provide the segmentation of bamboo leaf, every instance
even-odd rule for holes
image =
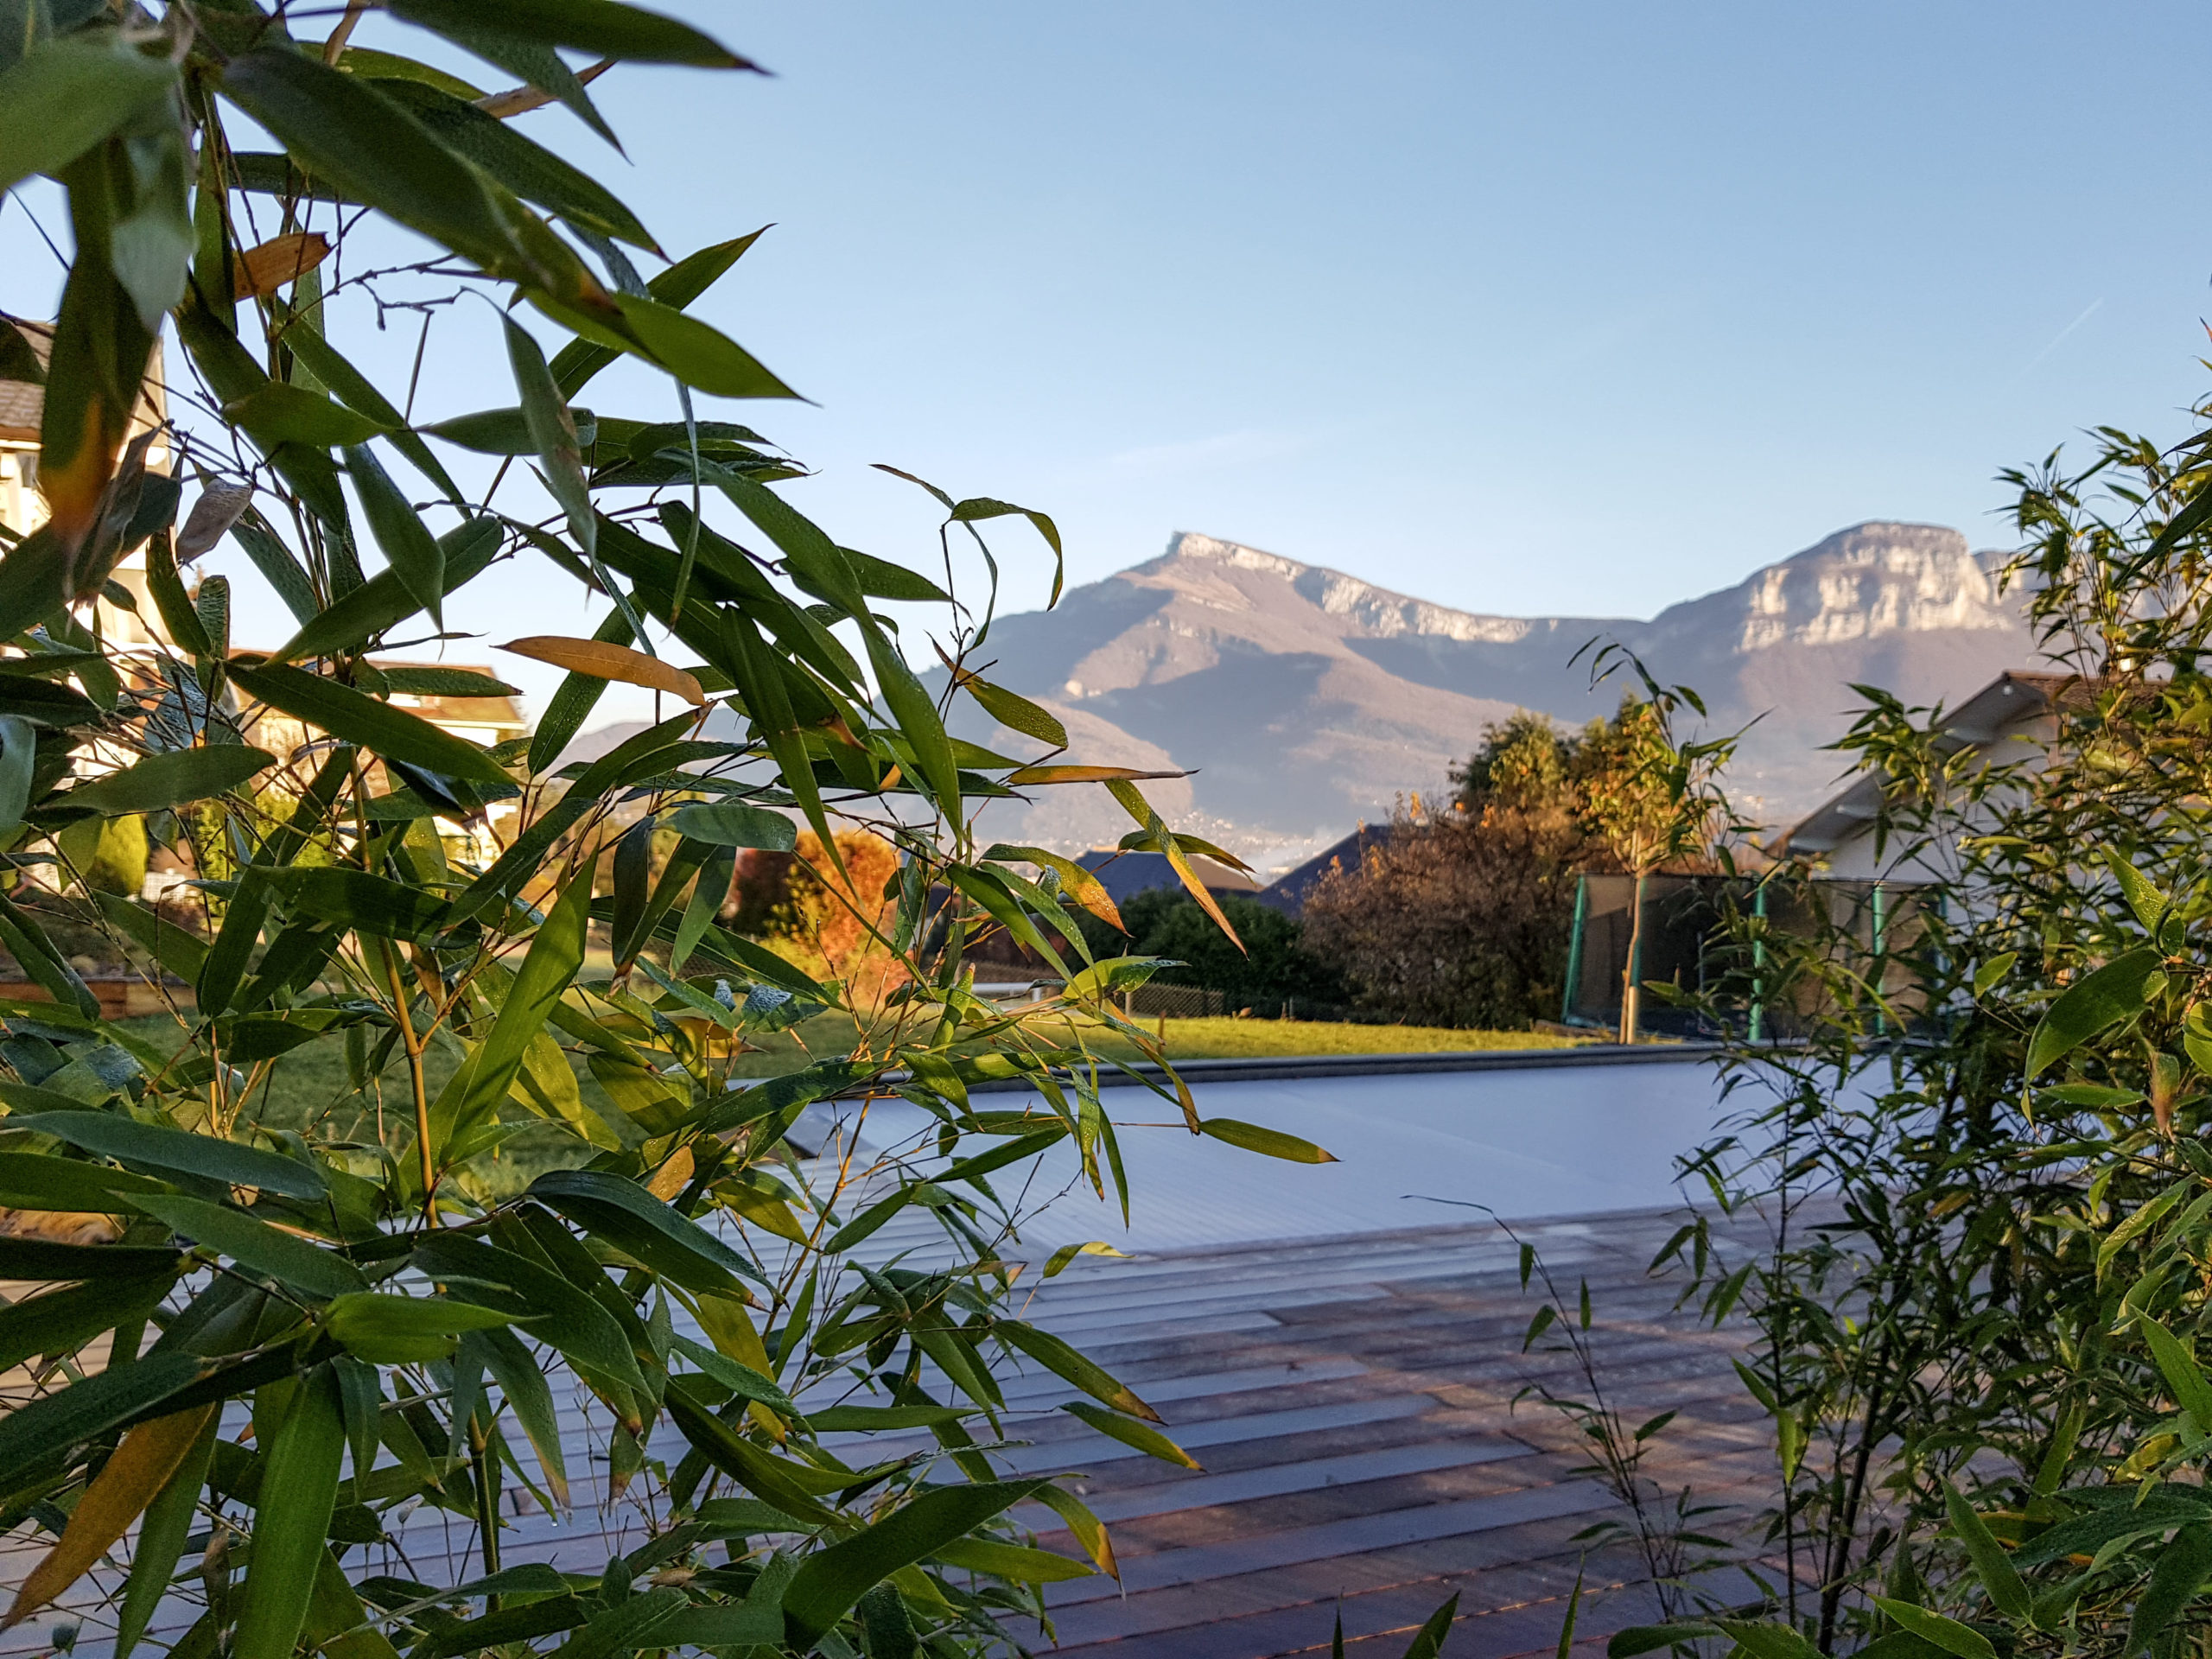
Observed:
[[[484,751],[416,716],[321,676],[271,663],[259,667],[232,666],[230,677],[253,696],[325,732],[385,757],[473,783],[506,786],[512,780]]]
[[[261,1273],[318,1297],[334,1298],[365,1289],[367,1282],[359,1268],[341,1255],[315,1246],[239,1211],[183,1195],[141,1192],[132,1196],[133,1207],[152,1215],[204,1249],[213,1249],[253,1272]]]
[[[1166,1436],[1141,1422],[1082,1402],[1065,1403],[1061,1408],[1104,1434],[1158,1460],[1198,1471],[1203,1466]]]
[[[71,1510],[68,1524],[53,1548],[22,1580],[0,1629],[11,1627],[60,1597],[122,1538],[185,1463],[219,1408],[211,1405],[144,1422],[130,1430]]]
[[[1987,1638],[1972,1627],[1910,1603],[1878,1596],[1870,1598],[1885,1614],[1905,1630],[1960,1659],[1996,1659],[1996,1650]],[[1740,1641],[1732,1621],[1715,1621],[1717,1625]]]
[[[782,813],[727,799],[720,801],[686,804],[667,816],[667,825],[690,839],[715,846],[789,852],[797,849],[797,827],[790,817]]]
[[[2031,1080],[2107,1027],[2140,1013],[2145,1003],[2145,986],[2164,957],[2158,947],[2147,945],[2132,950],[2075,982],[2049,1006],[2037,1025],[2031,1042],[2025,1071]]]
[[[16,1408],[0,1420],[0,1479],[16,1482],[30,1470],[53,1465],[85,1443],[109,1431],[157,1412],[162,1402],[182,1393],[216,1370],[216,1362],[170,1351],[155,1352],[130,1364],[105,1370]]]
[[[31,1128],[122,1162],[140,1164],[303,1199],[325,1198],[327,1188],[319,1171],[312,1165],[214,1136],[143,1123],[103,1111],[48,1111],[10,1119],[10,1127]]]
[[[170,1581],[198,1515],[198,1497],[207,1478],[219,1422],[219,1406],[212,1404],[198,1408],[200,1422],[198,1433],[168,1479],[147,1508],[135,1547],[118,1618],[114,1649],[116,1659],[127,1659],[169,1588]]]
[[[581,968],[586,949],[592,868],[588,863],[569,882],[535,935],[492,1029],[453,1080],[452,1105],[434,1118],[434,1156],[442,1157],[444,1147],[496,1109],[512,1087],[529,1046]]]
[[[1161,1421],[1156,1411],[1109,1372],[1057,1336],[1020,1320],[999,1319],[990,1327],[994,1335],[1045,1366],[1050,1370],[1115,1409],[1155,1424]]]
[[[721,69],[755,69],[757,66],[679,20],[611,0],[505,0],[491,13],[472,0],[391,0],[394,15],[435,31],[480,31],[488,27],[549,46],[564,46],[619,60],[670,63]]]
[[[2212,1572],[2212,1523],[2201,1522],[2182,1528],[2156,1557],[2149,1581],[2137,1599],[2122,1651],[2130,1656],[2140,1655],[2156,1641],[2199,1593]]]
[[[427,938],[446,921],[451,906],[436,893],[359,869],[338,866],[308,866],[266,872],[267,886],[289,910],[323,924],[399,939]]]
[[[346,467],[378,546],[409,595],[431,616],[433,626],[442,631],[442,601],[445,590],[444,550],[366,444],[357,441],[345,450]]]
[[[1314,1164],[1338,1162],[1334,1155],[1310,1142],[1287,1134],[1228,1118],[1202,1119],[1198,1125],[1199,1133],[1249,1151],[1291,1161]]]
[[[532,636],[507,642],[499,649],[604,681],[617,681],[672,693],[697,708],[705,708],[706,695],[694,674],[615,642],[557,636]]]
[[[759,1268],[715,1236],[631,1180],[591,1170],[571,1170],[542,1174],[530,1185],[529,1193],[586,1229],[696,1292],[729,1291],[728,1275],[741,1275],[767,1283]]]
[[[788,1643],[804,1650],[839,1622],[864,1593],[899,1570],[927,1558],[1042,1489],[1044,1482],[986,1483],[931,1489],[855,1535],[806,1557],[785,1587],[783,1602]]]
[[[290,1659],[305,1620],[335,1501],[346,1439],[336,1382],[326,1366],[302,1376],[289,1410],[268,1446],[253,1531],[253,1541],[232,1649],[235,1659]]]
[[[276,763],[276,757],[261,749],[232,744],[155,753],[141,759],[130,766],[78,785],[55,801],[106,817],[146,814],[221,795],[241,786]]]
[[[513,1322],[514,1313],[443,1296],[420,1297],[376,1292],[353,1292],[334,1299],[327,1309],[323,1325],[332,1338],[362,1360],[377,1364],[416,1363],[442,1358],[452,1352],[456,1338],[463,1333],[493,1329]]]
[[[165,95],[177,81],[177,66],[165,55],[148,53],[112,29],[96,29],[45,38],[0,73],[0,106],[9,117],[0,127],[0,193],[37,173],[57,173]]]
[[[384,429],[372,420],[303,386],[269,380],[245,397],[230,401],[222,407],[226,419],[249,432],[266,453],[287,442],[323,448],[360,444]]]
[[[1952,1529],[1960,1538],[1993,1605],[2010,1618],[2025,1619],[2030,1612],[2031,1595],[2005,1551],[1965,1497],[1948,1481],[1943,1484],[1946,1509]]]

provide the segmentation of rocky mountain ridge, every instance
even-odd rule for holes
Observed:
[[[1719,730],[1745,728],[1730,791],[1750,816],[1777,827],[1794,822],[1832,792],[1843,758],[1823,749],[1848,727],[1855,683],[1881,684],[1914,703],[1960,701],[2000,672],[2037,663],[2019,597],[1999,593],[2002,554],[1974,551],[1955,530],[1872,521],[1848,528],[1719,590],[1675,605],[1653,618],[1517,617],[1465,612],[1380,588],[1350,574],[1201,534],[1177,533],[1161,556],[1068,591],[1056,610],[1000,617],[976,664],[987,677],[1050,708],[1068,728],[1071,759],[1192,775],[1145,785],[1163,814],[1270,870],[1288,868],[1414,792],[1437,792],[1491,725],[1527,708],[1576,726],[1614,707],[1622,686],[1592,687],[1575,653],[1592,639],[1618,639],[1665,680],[1698,688]],[[1102,790],[1071,785],[988,808],[987,836],[1072,852],[1115,841],[1131,826]],[[956,733],[1012,755],[1034,756],[1042,746],[997,726],[968,697],[954,700]],[[571,758],[599,752],[635,727],[611,727],[581,739]],[[941,692],[942,669],[924,677]]]
[[[1074,755],[1096,762],[1195,769],[1193,778],[1154,787],[1159,805],[1259,862],[1281,864],[1388,811],[1402,794],[1437,790],[1490,724],[1526,707],[1576,724],[1609,709],[1620,688],[1592,688],[1573,653],[1591,639],[1618,639],[1665,678],[1697,686],[1721,729],[1748,726],[1732,787],[1755,817],[1784,824],[1816,804],[1840,770],[1839,756],[1821,752],[1848,725],[1852,683],[1878,683],[1915,702],[1961,699],[1999,672],[2032,663],[2032,643],[2016,596],[1999,593],[1999,555],[1974,552],[1955,530],[1878,521],[1851,527],[1723,589],[1671,607],[1655,618],[1513,617],[1464,612],[1378,588],[1351,575],[1211,537],[1179,532],[1160,557],[1069,592],[1057,610],[1001,618],[986,650],[988,677],[1052,709],[1068,725]],[[1122,833],[1112,804],[1053,791],[994,832],[1073,849]],[[961,734],[1022,753],[1034,748],[969,709]]]

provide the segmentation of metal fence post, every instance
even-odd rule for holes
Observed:
[[[1566,972],[1560,1019],[1562,1024],[1571,1023],[1573,1004],[1578,984],[1583,950],[1583,939],[1587,909],[1586,875],[1579,875],[1570,943],[1570,952]]]

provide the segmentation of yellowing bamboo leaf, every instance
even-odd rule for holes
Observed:
[[[1123,767],[1084,765],[1049,765],[1021,767],[1005,779],[1009,785],[1039,785],[1180,779],[1190,774],[1184,771],[1145,771]]]
[[[705,692],[695,675],[630,648],[603,640],[558,636],[531,636],[512,641],[499,648],[594,678],[627,683],[678,695],[695,707],[705,707]]]
[[[23,1581],[0,1629],[11,1627],[60,1596],[121,1539],[179,1469],[209,1417],[219,1408],[213,1404],[149,1421],[130,1430],[79,1502],[60,1541]]]
[[[270,296],[321,264],[330,254],[330,244],[321,234],[312,232],[296,232],[272,238],[243,253],[234,269],[234,301]]]

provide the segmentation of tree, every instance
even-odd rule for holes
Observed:
[[[1136,894],[1119,908],[1128,937],[1121,945],[1131,954],[1171,961],[1154,975],[1157,982],[1198,987],[1222,994],[1230,1011],[1254,1004],[1340,1003],[1346,995],[1339,975],[1306,949],[1300,923],[1265,905],[1231,893],[1216,896],[1243,947],[1235,946],[1191,897],[1181,893],[1156,888]],[[1094,950],[1109,947],[1114,937],[1107,924],[1097,918],[1082,920]]]
[[[1651,874],[1672,864],[1707,862],[1732,821],[1719,779],[1735,747],[1735,737],[1684,743],[1675,735],[1675,718],[1686,707],[1702,717],[1705,706],[1690,687],[1660,685],[1624,647],[1608,644],[1593,658],[1593,684],[1626,666],[1641,680],[1645,696],[1626,695],[1613,720],[1592,727],[1580,743],[1574,768],[1580,786],[1579,816],[1587,834],[1633,881],[1630,939],[1624,969],[1619,1042],[1635,1043],[1638,1027],[1641,986],[1637,977],[1644,914],[1645,887]]]
[[[29,327],[0,326],[0,371],[45,385],[39,484],[49,517],[0,555],[0,940],[53,1001],[6,1003],[0,1199],[16,1211],[108,1217],[104,1243],[0,1239],[0,1278],[48,1286],[0,1312],[0,1364],[33,1372],[0,1426],[0,1525],[54,1535],[8,1614],[36,1615],[110,1554],[128,1565],[103,1611],[127,1653],[172,1592],[199,1607],[182,1651],[389,1658],[397,1643],[453,1656],[563,1635],[574,1650],[997,1651],[1011,1613],[1042,1615],[1041,1583],[1090,1568],[1027,1548],[1014,1506],[1049,1504],[1108,1571],[1105,1529],[1052,1479],[1005,1479],[985,1448],[1015,1428],[994,1374],[1017,1363],[1055,1374],[1109,1432],[1173,1456],[1138,1396],[1012,1309],[1010,1251],[1021,1218],[977,1173],[1065,1140],[1100,1200],[1122,1168],[1074,1010],[1158,1055],[1113,1004],[1151,965],[1092,957],[1067,908],[972,830],[976,800],[1103,774],[1028,766],[954,742],[878,613],[886,600],[938,607],[943,654],[964,664],[985,631],[927,575],[842,545],[772,487],[803,470],[748,428],[700,414],[696,397],[789,397],[778,376],[687,308],[755,244],[756,232],[692,251],[644,280],[659,245],[604,185],[527,137],[514,118],[556,102],[606,134],[585,80],[612,65],[753,66],[688,24],[607,0],[391,0],[373,50],[352,39],[369,8],[273,14],[251,1],[17,6],[0,45],[0,189],[44,171],[65,189],[75,244],[45,362]],[[390,641],[448,632],[469,584],[525,564],[612,603],[598,637],[515,642],[569,671],[533,736],[486,749],[393,702],[411,671],[377,666]],[[904,982],[879,995],[828,982],[715,924],[741,851],[794,851],[799,819],[816,838],[826,893],[879,929]],[[606,1561],[501,1567],[514,1490],[568,1509],[570,1451],[554,1401],[579,1397],[642,1543]],[[354,299],[389,315],[489,323],[507,351],[513,401],[484,411],[413,411],[404,368],[346,332]],[[164,1039],[111,1022],[25,899],[43,871],[49,905],[134,944],[194,991]],[[106,889],[85,829],[136,818],[190,854],[202,880],[197,929]],[[1043,929],[1075,964],[1063,995],[1017,1020],[969,993],[963,953],[997,927]],[[861,1113],[893,1091],[927,1108],[931,1130],[878,1156],[810,1172],[784,1137],[810,1104]],[[852,1014],[855,1051],[762,1084],[733,1072],[741,1038],[797,1000]],[[315,1044],[339,1052],[365,1090],[397,1065],[399,1097],[285,1116],[267,1097],[276,1058]],[[273,652],[235,648],[226,582],[191,568],[227,533],[296,620]],[[680,710],[579,768],[557,762],[610,679],[655,687]],[[364,1546],[420,1507],[454,1531],[416,1565],[435,1582],[368,1576]],[[624,357],[667,376],[668,407],[591,413],[575,400]],[[922,485],[948,538],[1014,517],[1059,554],[1045,514]],[[867,1241],[910,1205],[943,1227],[947,1266],[885,1261]],[[489,93],[420,60],[413,28],[529,83]],[[479,865],[436,830],[515,803],[512,838]],[[923,1425],[944,1455],[880,1459],[824,1435]],[[961,670],[947,690],[1059,740],[1051,715]],[[140,385],[157,335],[172,330],[170,423],[144,412]],[[897,849],[895,883],[842,860],[839,828]],[[967,1081],[1033,1077],[1038,1101],[979,1112]],[[1175,846],[1131,780],[1108,771],[1145,842]],[[536,470],[551,510],[494,506],[500,479]],[[117,616],[138,607],[159,636],[144,652],[118,650]],[[523,1171],[501,1153],[524,1131],[560,1149]],[[212,1540],[196,1573],[172,1581],[203,1516]],[[607,893],[593,894],[602,836],[620,817]],[[594,924],[611,943],[611,970],[585,969]],[[956,894],[947,927],[925,928],[932,891]],[[430,250],[394,266],[404,231]]]
[[[1776,1478],[1745,1549],[1777,1564],[1769,1615],[1788,1632],[1738,1625],[1739,1605],[1705,1628],[1753,1651],[2135,1656],[2201,1651],[2212,1629],[2203,1480],[2212,1408],[2207,1269],[2212,1268],[2212,850],[2203,805],[2212,778],[2212,683],[2202,669],[2212,625],[2212,405],[2199,406],[2195,432],[2175,444],[2098,428],[2090,462],[2011,473],[2021,550],[2008,569],[2058,680],[2048,733],[1988,750],[1961,743],[1945,715],[1873,689],[1842,747],[1881,787],[1872,830],[1885,866],[1916,887],[1917,926],[1875,947],[1827,900],[1819,861],[1796,853],[1764,877],[1769,903],[1732,918],[1732,969],[1709,989],[1716,1020],[1755,997],[1793,1011],[1790,1045],[1740,1043],[1724,1057],[1724,1080],[1751,1101],[1684,1164],[1703,1196],[1770,1220],[1771,1244],[1736,1253],[1694,1219],[1669,1247],[1713,1317],[1740,1309],[1751,1337],[1740,1371],[1774,1434]],[[1692,1630],[1623,1637],[1624,1650],[1651,1651]]]

